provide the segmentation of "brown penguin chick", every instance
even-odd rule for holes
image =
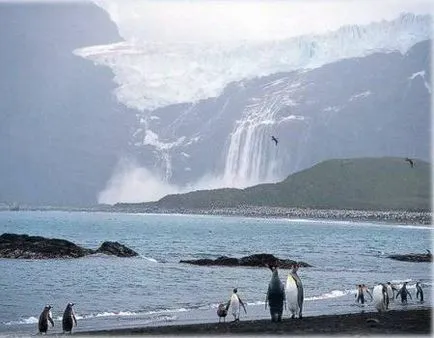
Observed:
[[[219,317],[219,323],[220,323],[222,318],[224,319],[224,323],[228,312],[228,306],[222,303],[218,305],[217,314]]]

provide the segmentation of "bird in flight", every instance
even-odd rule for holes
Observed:
[[[405,161],[409,162],[409,163],[412,169],[414,167],[414,163],[412,159],[408,158],[406,158]]]
[[[278,143],[278,139],[276,137],[272,136],[271,137],[271,138],[273,142],[274,140],[276,147]]]

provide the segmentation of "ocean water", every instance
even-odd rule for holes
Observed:
[[[355,303],[355,285],[363,283],[372,287],[374,283],[391,281],[399,286],[405,281],[409,281],[409,290],[413,298],[407,305],[401,305],[397,300],[391,304],[391,309],[399,309],[432,306],[432,264],[395,261],[387,258],[387,254],[421,252],[432,247],[433,228],[425,226],[412,226],[369,223],[206,216],[71,212],[0,211],[0,233],[10,232],[66,239],[88,248],[97,248],[104,240],[117,241],[137,251],[140,258],[120,258],[102,255],[96,255],[78,259],[32,260],[0,259],[0,335],[28,335],[37,333],[37,319],[45,304],[51,304],[55,326],[48,332],[61,333],[61,317],[67,302],[74,302],[78,323],[76,331],[125,327],[218,321],[216,310],[219,303],[227,301],[233,288],[237,286],[240,297],[247,303],[247,315],[242,313],[241,320],[269,318],[269,311],[264,308],[266,292],[271,273],[267,268],[218,267],[203,267],[178,263],[182,259],[216,258],[222,255],[238,257],[259,253],[271,253],[278,257],[304,261],[314,266],[298,270],[305,292],[304,316],[370,311],[375,311],[370,301],[362,307]],[[425,303],[421,304],[416,300],[415,281],[421,281],[424,289]],[[279,273],[282,281],[286,281],[288,270],[281,269]],[[229,313],[227,320],[232,320]]]

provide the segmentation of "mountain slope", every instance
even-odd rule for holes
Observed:
[[[332,158],[361,157],[412,157],[428,160],[430,156],[430,107],[431,93],[430,80],[431,40],[426,40],[415,45],[406,53],[376,53],[365,57],[342,60],[315,69],[273,74],[269,76],[229,84],[219,97],[201,101],[194,105],[176,105],[154,111],[152,119],[144,126],[139,124],[135,137],[136,152],[142,164],[149,168],[155,166],[167,181],[179,185],[190,184],[204,175],[210,175],[221,180],[221,186],[240,188],[264,182],[278,181],[293,173],[309,167],[316,163]],[[277,150],[270,138],[274,134],[280,141]]]
[[[431,181],[430,177],[431,167],[429,163],[419,160],[415,160],[415,165],[413,169],[403,158],[359,158],[357,159],[336,159],[322,162],[310,168],[291,175],[282,182],[271,184],[263,184],[243,189],[222,189],[191,192],[186,194],[166,196],[157,202],[143,204],[149,206],[156,206],[162,208],[193,208],[232,207],[246,205],[338,209],[395,210],[429,210],[431,206]]]
[[[116,27],[105,12],[90,2],[50,2],[35,3],[0,2],[0,39],[3,48],[0,57],[0,163],[0,201],[5,201],[36,205],[88,205],[96,202],[97,193],[104,188],[120,155],[125,152],[128,145],[130,127],[135,118],[134,114],[129,115],[127,109],[116,101],[111,93],[114,87],[110,70],[94,67],[92,63],[74,55],[73,50],[84,45],[115,42],[120,40]]]

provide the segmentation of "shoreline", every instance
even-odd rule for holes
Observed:
[[[89,331],[75,331],[73,335],[88,336],[116,335],[114,336],[137,335],[231,335],[238,334],[249,335],[267,334],[316,335],[340,334],[361,335],[396,334],[407,334],[430,335],[432,331],[432,308],[428,308],[405,310],[390,310],[381,314],[377,312],[367,312],[333,315],[322,315],[295,319],[285,318],[279,323],[273,323],[268,319],[248,320],[236,322],[229,321],[218,323],[217,316],[214,323],[185,324],[125,328]]]
[[[93,212],[116,213],[145,214],[168,215],[217,216],[234,217],[288,219],[293,220],[299,220],[351,222],[370,222],[403,225],[419,225],[432,226],[432,211],[378,210],[357,210],[335,209],[318,209],[298,208],[276,207],[259,207],[253,206],[221,208],[201,209],[187,209],[181,208],[171,209],[142,207],[138,205],[134,206],[114,205],[116,206],[100,206],[76,208],[60,207],[27,207],[13,212],[28,211],[53,211],[76,212]],[[0,210],[1,211],[11,211],[9,210]]]

